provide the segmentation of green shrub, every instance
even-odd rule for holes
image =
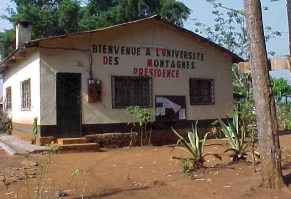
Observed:
[[[282,129],[286,130],[290,130],[291,128],[291,103],[286,103],[288,104],[282,103],[280,103],[276,105],[277,111],[277,118],[278,124]]]
[[[7,134],[11,135],[12,131],[12,117],[8,116],[5,116],[3,119],[2,126],[1,124],[2,130],[2,131],[6,133]]]
[[[33,135],[31,142],[31,144],[35,144],[36,142],[36,138],[38,131],[37,127],[38,125],[38,119],[36,116],[33,121],[32,128],[32,137]]]
[[[152,131],[151,127],[149,133],[148,130],[148,124],[156,113],[154,113],[151,111],[145,108],[143,108],[139,106],[130,106],[126,108],[125,112],[131,115],[131,121],[134,114],[136,118],[138,123],[139,123],[141,129],[140,130],[140,142],[141,146],[145,143],[149,145],[151,144],[151,139]],[[136,124],[132,121],[127,124],[130,124],[134,126]]]

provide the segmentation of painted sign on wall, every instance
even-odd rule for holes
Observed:
[[[205,55],[201,52],[197,52],[182,50],[150,47],[144,47],[122,46],[116,45],[92,44],[92,54],[102,54],[102,59],[103,65],[114,66],[120,65],[120,56],[138,56],[142,57],[141,62],[142,67],[133,67],[133,74],[139,76],[150,76],[154,77],[175,78],[179,78],[181,70],[191,70],[195,69],[197,62],[203,62],[205,59]]]

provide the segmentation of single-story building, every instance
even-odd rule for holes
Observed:
[[[226,49],[186,29],[177,26],[156,15],[151,17],[96,30],[34,40],[30,40],[30,24],[23,22],[17,24],[17,49],[0,64],[0,71],[3,75],[4,111],[11,116],[13,125],[13,134],[24,138],[31,139],[34,118],[38,119],[37,141],[45,145],[45,137],[61,138],[72,137],[81,137],[85,135],[110,132],[123,132],[131,130],[127,124],[135,119],[124,110],[130,106],[141,106],[159,114],[152,118],[154,129],[174,127],[175,128],[190,127],[194,120],[204,121],[205,125],[218,118],[231,117],[233,111],[232,64],[244,60]]]

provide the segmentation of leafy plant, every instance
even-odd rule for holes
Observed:
[[[71,178],[72,179],[68,180],[67,184],[69,188],[70,187],[71,189],[75,189],[72,187],[71,186],[74,180],[76,182],[75,187],[76,195],[77,193],[78,186],[81,186],[77,183],[81,181],[78,179],[74,179],[78,176],[80,176],[80,174],[84,173],[84,170],[81,168],[78,167],[74,169],[71,174]]]
[[[141,129],[140,133],[141,141],[141,146],[143,145],[144,141],[143,142],[143,137],[145,137],[145,139],[149,145],[151,142],[151,128],[149,133],[147,127],[149,122],[150,122],[153,117],[154,114],[149,110],[145,108],[143,108],[139,106],[128,106],[125,111],[130,114],[135,116],[139,125],[140,125]],[[130,125],[132,125],[131,130],[135,125],[134,121],[133,123],[131,117],[131,122],[127,123]]]
[[[133,116],[135,113],[135,107],[134,106],[131,106],[127,107],[125,111],[126,113],[130,114],[131,117],[130,122],[127,123],[127,125],[130,125],[131,131],[131,133],[134,126],[135,128],[135,123],[133,121]]]
[[[186,175],[187,176],[192,176],[193,167],[193,163],[194,163],[193,159],[185,158],[184,158],[180,159],[180,161],[182,166],[182,170]]]
[[[237,162],[243,159],[245,159],[246,153],[247,147],[248,149],[248,144],[244,145],[245,140],[246,136],[246,128],[244,124],[243,123],[240,127],[239,120],[239,115],[238,111],[234,111],[234,113],[232,123],[229,118],[225,119],[227,120],[227,125],[223,120],[219,119],[218,120],[221,126],[221,130],[227,138],[229,144],[231,148],[226,150],[225,152],[232,151],[233,153],[229,156],[232,157],[232,162]]]
[[[57,143],[56,145],[54,141],[50,142],[52,143],[45,145],[48,146],[50,149],[51,154],[56,154],[60,151],[62,150],[62,146],[61,148]]]
[[[2,123],[2,131],[10,135],[11,135],[12,131],[12,117],[10,116],[5,116]]]
[[[282,103],[277,103],[276,110],[277,108],[277,117],[278,123],[281,128],[285,130],[290,130],[291,128],[291,103],[286,103],[288,104]]]
[[[272,89],[274,96],[276,102],[279,103],[283,101],[287,104],[288,100],[287,99],[288,95],[289,97],[291,92],[291,87],[289,83],[288,85],[288,81],[283,78],[271,78]]]
[[[206,37],[212,41],[224,47],[247,60],[249,59],[249,47],[247,38],[247,34],[244,15],[242,11],[226,7],[217,0],[205,0],[213,5],[213,9],[212,13],[214,16],[214,26],[210,27],[200,22],[196,19],[194,19],[195,27],[195,32],[200,34]],[[265,35],[265,40],[268,41],[273,38],[282,36],[282,33],[277,31],[273,31],[271,26],[264,27]],[[274,56],[275,52],[271,51],[267,55]]]
[[[36,142],[36,138],[38,131],[37,127],[38,123],[38,119],[36,116],[33,121],[32,127],[33,127],[32,131],[33,137],[31,141],[31,144],[35,144]]]
[[[239,113],[239,118],[242,124],[243,122],[247,127],[249,126],[253,126],[256,122],[253,93],[251,75],[249,74],[243,74],[239,73],[238,66],[239,65],[234,64],[232,68],[233,84],[234,92],[238,98],[236,98],[235,103],[235,109],[240,112]],[[251,133],[251,131],[252,130],[247,128],[247,134]]]
[[[52,141],[49,145],[48,143],[47,145],[50,149],[50,151],[47,158],[46,157],[46,162],[42,165],[39,171],[39,177],[37,181],[37,184],[35,192],[36,194],[35,198],[39,199],[43,198],[44,194],[48,193],[47,192],[46,184],[48,179],[49,168],[51,164],[52,155],[55,154],[61,150],[61,147],[60,147]]]
[[[191,155],[191,157],[189,158],[174,157],[172,158],[179,159],[180,159],[183,166],[183,170],[188,176],[191,171],[199,169],[202,167],[205,161],[205,157],[208,155],[214,155],[216,158],[221,159],[221,157],[217,154],[203,154],[204,150],[204,148],[207,137],[210,133],[211,132],[209,132],[205,134],[203,139],[201,141],[198,134],[198,130],[197,126],[198,122],[197,120],[194,127],[192,125],[192,131],[188,131],[188,136],[189,142],[186,141],[177,131],[172,128],[172,129],[175,134],[179,139],[177,142],[178,148],[179,148],[185,151]],[[178,146],[181,144],[183,146]]]

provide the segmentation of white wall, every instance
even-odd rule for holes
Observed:
[[[89,79],[89,75],[87,71],[89,70],[89,59],[87,55],[77,50],[61,50],[41,49],[41,81],[40,85],[41,95],[41,121],[40,121],[42,125],[56,125],[56,73],[59,72],[82,73],[82,101],[84,105],[87,97],[87,79]],[[84,122],[84,116],[88,113],[84,112],[83,117]],[[76,65],[78,61],[81,65]]]
[[[154,53],[157,46],[169,49],[198,52],[204,54],[204,60],[195,60],[195,69],[179,69],[179,77],[175,78],[153,77],[153,101],[155,95],[179,95],[186,96],[186,116],[187,120],[216,119],[227,115],[232,116],[233,103],[231,69],[231,62],[232,58],[228,55],[208,44],[170,27],[161,25],[156,21],[147,21],[140,23],[134,23],[124,26],[120,26],[113,28],[105,29],[96,33],[80,34],[74,37],[62,38],[44,41],[42,45],[51,48],[68,48],[60,50],[42,49],[41,52],[41,113],[41,124],[56,124],[55,81],[55,76],[56,72],[73,72],[82,73],[82,120],[83,124],[128,122],[130,119],[130,115],[126,114],[124,109],[112,109],[111,82],[111,76],[117,75],[134,76],[134,68],[141,68],[146,69],[147,59],[162,59]],[[93,44],[103,44],[121,46],[141,47],[140,56],[115,54],[111,54],[100,52],[92,54],[93,61],[92,68],[93,78],[102,80],[102,102],[92,103],[87,103],[87,84],[89,65],[89,59],[88,52],[81,51],[76,49],[84,49],[91,50]],[[208,78],[214,80],[215,105],[200,105],[190,106],[189,91],[189,78]],[[109,56],[118,57],[118,64],[114,65],[104,64],[103,60],[104,56]],[[147,46],[151,46],[151,56],[146,56]],[[163,58],[178,61],[184,60],[180,58]],[[77,67],[73,64],[78,61],[83,64]],[[67,50],[72,47],[76,50]],[[152,109],[154,111],[154,102]]]
[[[40,98],[40,78],[39,53],[34,53],[32,54],[27,54],[22,58],[17,59],[16,63],[9,65],[8,70],[6,70],[4,74],[3,85],[4,92],[2,93],[5,101],[6,96],[5,89],[11,85],[12,99],[12,110],[7,112],[12,115],[12,120],[14,123],[31,124],[33,123],[33,118],[36,117],[40,118],[40,103],[39,105]],[[27,110],[21,110],[21,82],[30,78],[31,80],[31,110],[25,111]]]

